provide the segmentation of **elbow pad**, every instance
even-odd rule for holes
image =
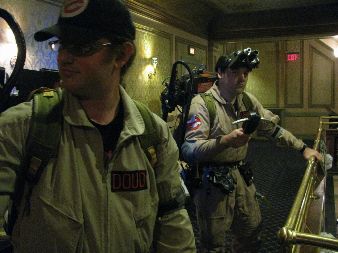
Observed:
[[[158,209],[158,216],[160,217],[164,215],[168,214],[179,209],[180,209],[184,208],[185,204],[186,196],[183,188],[181,186],[180,189],[176,194],[176,196],[172,199],[162,202],[160,201]]]

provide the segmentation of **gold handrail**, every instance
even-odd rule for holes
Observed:
[[[286,222],[284,226],[278,232],[278,237],[284,248],[284,252],[299,252],[300,248],[299,245],[308,245],[320,247],[333,250],[338,250],[338,239],[324,237],[317,234],[308,233],[304,231],[306,227],[305,224],[308,214],[309,207],[312,202],[317,200],[313,198],[316,188],[325,175],[325,171],[322,171],[320,166],[318,166],[318,162],[313,156],[308,162],[301,184]],[[320,119],[319,128],[313,148],[319,152],[320,146],[320,142],[325,132],[323,127],[329,125],[338,125],[338,122],[326,121],[327,120],[338,119],[338,116],[322,116]]]
[[[307,233],[297,232],[284,227],[279,231],[278,235],[280,239],[281,237],[286,241],[287,241],[292,244],[305,244],[333,250],[337,250],[338,248],[338,240],[336,239],[325,237]]]

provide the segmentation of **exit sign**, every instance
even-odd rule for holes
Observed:
[[[300,56],[300,54],[298,53],[288,53],[286,54],[287,58],[286,56],[288,62],[293,61],[295,61],[299,60]]]

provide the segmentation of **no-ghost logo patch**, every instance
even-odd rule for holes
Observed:
[[[61,14],[61,17],[65,17],[67,18],[76,16],[80,14],[87,8],[89,1],[90,0],[65,0],[63,6]]]
[[[188,130],[195,130],[199,128],[201,124],[201,120],[198,115],[193,115],[191,119],[187,122],[187,126]]]

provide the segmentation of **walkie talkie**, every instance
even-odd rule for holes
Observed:
[[[243,122],[243,123],[242,127],[245,134],[250,134],[254,132],[257,128],[260,122],[261,118],[259,114],[255,112],[250,112],[249,116],[245,118],[237,120],[237,121],[232,122],[232,124],[237,124]]]

